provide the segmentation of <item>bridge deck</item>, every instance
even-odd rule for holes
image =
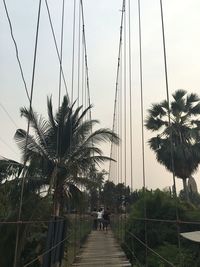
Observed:
[[[88,239],[85,244],[82,248],[80,254],[76,257],[75,264],[74,262],[72,266],[93,267],[107,267],[105,266],[114,267],[130,267],[131,265],[127,259],[124,252],[123,252],[121,248],[115,239],[111,231],[109,229],[107,232],[103,231],[92,231],[88,238]]]

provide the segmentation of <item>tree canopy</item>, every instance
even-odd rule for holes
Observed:
[[[184,90],[178,90],[172,95],[173,99],[170,104],[165,100],[159,103],[153,104],[148,111],[148,115],[146,119],[145,125],[147,129],[153,132],[158,132],[156,136],[150,138],[148,142],[151,149],[155,152],[158,162],[165,166],[170,172],[174,172],[177,177],[183,179],[184,184],[184,188],[186,191],[186,179],[190,177],[197,169],[200,162],[200,99],[198,95],[193,93],[189,94]],[[171,153],[173,153],[173,164],[172,161],[172,157]],[[169,116],[171,122],[169,124]]]

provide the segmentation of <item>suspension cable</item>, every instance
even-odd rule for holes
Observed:
[[[85,67],[84,60],[85,56],[84,53],[85,53],[84,49],[83,38],[83,33],[82,36],[82,68],[81,72],[82,70],[82,75],[81,80],[82,84],[81,88],[82,94],[82,103],[81,103],[84,109],[84,92],[85,76]]]
[[[123,130],[124,136],[124,178],[124,183],[126,189],[127,181],[127,128],[126,130],[127,124],[127,85],[126,81],[127,77],[127,70],[126,72],[127,66],[127,60],[126,62],[127,53],[126,49],[127,45],[126,28],[126,0],[125,0],[124,7],[124,50],[124,55],[123,62],[124,60],[123,77],[123,99],[124,105],[123,109],[124,113],[124,132]],[[125,212],[124,221],[124,229],[123,240],[125,240],[125,236],[127,228],[126,226],[127,216],[127,211],[126,194],[126,190],[125,188],[124,197]]]
[[[119,90],[120,114],[120,134],[121,140],[123,139],[123,91],[123,62],[122,57],[123,59],[123,52],[121,48],[121,55],[120,74],[120,86]],[[122,207],[123,203],[122,194],[120,196],[120,206],[121,206],[119,222],[119,227],[120,239],[122,243],[123,237],[123,212]],[[123,184],[123,142],[121,141],[120,152],[120,182],[122,186]]]
[[[119,137],[120,135],[120,95],[119,97],[120,92],[118,89],[118,96],[117,111],[117,127],[116,132],[118,135]],[[116,164],[117,166],[117,184],[121,183],[120,182],[120,145],[118,145],[117,148],[117,160],[116,158],[117,162]]]
[[[136,261],[139,266],[140,267],[142,267],[142,265],[136,256],[133,250],[128,246],[126,242],[122,243],[124,244],[131,254],[135,259]]]
[[[78,91],[77,96],[78,94],[77,101],[77,105],[79,108],[80,102],[79,104],[80,100],[80,62],[81,54],[80,56],[81,52],[81,5],[79,1],[79,12],[78,17],[79,15],[78,30],[78,85],[77,87]]]
[[[0,105],[3,110],[6,114],[10,120],[16,128],[19,128],[14,120],[5,107],[1,102]]]
[[[61,244],[70,238],[72,234],[69,235],[65,238],[59,242],[55,245],[53,246],[49,249],[45,251],[41,254],[26,264],[22,266],[24,267],[27,267],[31,265],[35,262],[37,261],[44,256],[50,252],[54,249],[61,245]]]
[[[131,5],[130,0],[128,0],[128,15],[129,33],[129,38],[128,36],[129,42],[129,100],[130,122],[130,131],[129,135],[130,141],[130,166],[131,184],[131,193],[133,190],[133,143],[132,139],[133,137],[132,116],[132,70],[131,53],[132,55],[131,46]]]
[[[85,71],[85,78],[84,76],[85,81],[85,85],[84,90],[85,92],[84,97],[85,95],[84,99],[85,109],[89,106],[87,106],[87,92],[88,94],[87,89],[87,74]],[[88,119],[86,114],[86,121]]]
[[[160,12],[161,16],[162,34],[162,38],[164,62],[165,80],[165,85],[167,98],[168,108],[168,122],[170,130],[170,147],[171,161],[172,171],[173,185],[173,189],[175,196],[176,214],[176,218],[177,222],[179,220],[178,205],[177,193],[175,177],[174,158],[173,144],[172,129],[170,113],[170,109],[169,90],[168,76],[167,59],[166,47],[165,36],[165,31],[164,20],[163,9],[162,0],[160,0]],[[180,229],[178,223],[177,226],[177,234],[179,253],[180,265],[181,263],[181,248],[180,233]]]
[[[123,118],[122,109],[123,105],[122,92],[122,86],[123,88],[122,83],[123,81],[122,80],[123,64],[123,62],[120,66],[120,88],[119,92],[120,112],[120,133],[119,133],[122,140],[123,130],[123,123],[122,125]],[[121,141],[120,152],[120,167],[121,165],[120,170],[120,182],[122,185],[123,169],[123,145]]]
[[[126,146],[127,142],[126,137],[127,133],[126,128],[127,125],[126,120],[126,102],[127,102],[126,97],[126,89],[127,91],[126,84],[127,73],[126,70],[126,44],[126,25],[126,0],[125,0],[124,5],[124,78],[124,97],[124,178],[125,186],[126,188],[127,178],[127,174],[126,170],[127,164],[127,148]]]
[[[88,100],[89,106],[91,105],[90,94],[89,77],[88,60],[87,52],[86,37],[85,30],[85,26],[84,11],[83,2],[84,1],[80,0],[81,7],[82,19],[82,25],[83,41],[84,48],[85,54],[84,52],[85,56],[85,63],[86,79],[87,90],[88,96]],[[91,114],[91,108],[89,111],[90,121],[92,117]]]
[[[116,113],[117,101],[117,97],[119,88],[119,75],[121,60],[122,41],[123,30],[124,16],[125,4],[125,0],[123,0],[122,5],[121,23],[120,26],[120,34],[119,43],[118,52],[117,69],[116,79],[115,88],[115,92],[114,105],[113,120],[112,129],[114,132],[114,127],[116,119]],[[110,154],[110,158],[112,157],[113,143],[112,141],[111,143]],[[109,164],[109,174],[108,179],[110,180],[111,162]]]
[[[63,50],[63,41],[64,25],[65,9],[65,0],[63,0],[62,3],[62,14],[61,18],[62,16],[61,23],[61,35],[60,50],[60,64],[59,79],[59,87],[58,92],[59,90],[58,101],[58,108],[60,107],[61,91],[61,80],[62,70],[62,66]]]
[[[140,221],[146,221],[144,220],[151,222],[159,222],[172,224],[176,224],[195,225],[200,225],[200,222],[198,221],[186,221],[178,220],[162,219],[146,218],[136,217],[131,217],[135,220]],[[25,221],[22,220],[18,221],[0,221],[0,225],[3,224],[33,224],[48,223],[53,221],[51,220],[33,220]],[[59,220],[55,221],[57,222],[62,221],[63,219]]]
[[[65,7],[65,0],[63,0],[62,3],[62,7],[61,24],[61,34],[60,51],[60,62],[59,77],[58,94],[58,112],[60,108],[61,96],[61,80],[62,68],[62,64],[63,46],[64,25]],[[60,148],[59,143],[60,129],[60,125],[58,123],[57,137],[57,139],[56,154],[59,159],[59,154]],[[54,204],[54,214],[55,212],[55,202]],[[58,160],[56,163],[56,169],[57,167]]]
[[[59,62],[61,71],[64,84],[66,92],[66,96],[69,98],[68,94],[68,90],[66,81],[63,69],[61,60],[58,47],[56,38],[54,29],[51,17],[51,15],[47,0],[45,0],[45,3],[48,15],[49,20],[52,33],[55,46],[57,55]]]
[[[0,137],[0,141],[5,145],[13,152],[17,155],[19,154],[5,141],[2,137]]]
[[[145,219],[147,217],[146,202],[146,182],[145,163],[145,157],[144,138],[144,110],[143,91],[143,74],[142,55],[142,36],[141,17],[141,13],[140,0],[138,0],[138,13],[139,39],[139,59],[140,79],[140,95],[141,115],[141,132],[142,152],[142,168],[143,180],[143,184],[144,204],[144,215]],[[147,223],[145,220],[145,242],[147,245]],[[146,248],[145,255],[146,253],[145,262],[146,267],[147,265],[147,246]]]
[[[18,48],[17,43],[14,36],[12,24],[9,14],[7,6],[5,0],[3,0],[4,7],[6,12],[6,15],[8,20],[10,31],[11,37],[13,41],[15,48],[16,57],[20,71],[20,72],[24,86],[26,93],[27,96],[30,102],[30,99],[28,91],[26,82],[24,76],[24,74],[20,58],[19,57],[19,52]]]
[[[74,0],[73,16],[73,30],[72,45],[72,72],[71,76],[72,74],[71,81],[71,103],[73,103],[74,83],[74,65],[75,49],[75,35],[76,19],[76,0]]]
[[[59,78],[58,91],[58,112],[60,108],[61,96],[61,85],[62,85],[61,81],[62,67],[63,49],[64,24],[65,10],[65,0],[63,0],[62,3],[61,20],[61,24],[60,49],[59,57],[60,59]],[[58,180],[57,173],[58,163],[60,163],[60,150],[61,146],[60,141],[60,123],[58,123],[57,134],[56,141],[57,139],[56,151],[56,155],[57,159],[55,168],[56,172],[56,175],[54,175],[53,182],[53,183],[57,183],[57,178]],[[55,197],[55,192],[54,192],[53,211],[54,216],[56,213],[56,209],[57,201]]]
[[[144,242],[134,234],[131,232],[127,232],[133,237],[147,249],[152,253],[162,260],[162,261],[166,263],[170,266],[175,267],[175,265],[171,262],[169,261],[154,250],[149,247],[146,243],[147,242]]]
[[[32,104],[34,87],[35,75],[36,62],[37,54],[38,39],[39,31],[40,20],[41,8],[41,0],[39,0],[39,4],[38,11],[37,19],[36,34],[35,41],[34,56],[33,63],[32,78],[31,87],[30,102],[29,109],[32,110]],[[30,119],[29,117],[28,122],[26,136],[25,151],[24,162],[23,166],[22,183],[21,189],[20,200],[18,215],[18,221],[22,220],[21,219],[22,206],[23,202],[23,197],[26,174],[25,172],[25,168],[27,161],[27,154],[28,142],[30,127]],[[14,258],[13,267],[17,267],[18,246],[19,240],[19,233],[20,227],[21,226],[17,225],[17,230],[15,246],[15,251]]]
[[[164,62],[165,80],[166,93],[167,97],[168,109],[168,120],[170,129],[171,129],[171,125],[170,108],[169,92],[168,75],[167,60],[165,38],[165,33],[164,20],[163,11],[162,0],[160,0],[160,8],[161,14],[162,30],[163,46]],[[171,149],[171,160],[172,168],[173,178],[173,182],[175,194],[175,196],[177,196],[176,183],[175,179],[174,162],[173,144],[172,136],[172,132],[170,131]]]

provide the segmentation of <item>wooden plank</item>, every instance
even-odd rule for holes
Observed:
[[[86,267],[86,266],[90,267],[91,266],[98,267],[102,266],[107,267],[131,267],[130,263],[127,259],[125,254],[115,239],[113,235],[112,231],[108,230],[109,231],[92,231],[88,238],[88,239],[82,248],[80,252],[72,266],[81,266]]]

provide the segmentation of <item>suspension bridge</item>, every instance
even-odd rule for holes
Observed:
[[[160,112],[159,106],[151,112],[159,115],[160,122],[164,112],[167,119],[165,123],[168,127],[168,150],[172,189],[167,193],[168,199],[160,193],[147,190],[145,134],[144,79],[143,44],[142,1],[138,0],[133,4],[131,0],[122,0],[119,9],[118,34],[113,101],[113,115],[106,114],[112,118],[112,129],[105,128],[96,130],[97,121],[93,119],[92,106],[92,91],[90,83],[90,61],[84,0],[63,1],[59,2],[59,27],[55,23],[54,10],[48,0],[38,0],[35,9],[34,40],[32,49],[33,53],[33,62],[30,70],[31,78],[29,84],[27,71],[24,67],[22,57],[23,52],[15,35],[15,25],[12,10],[12,5],[9,1],[1,0],[7,25],[7,30],[14,53],[23,92],[27,108],[20,108],[21,116],[26,119],[26,130],[21,129],[5,104],[0,102],[0,107],[17,131],[14,138],[22,153],[22,161],[14,160],[2,157],[0,161],[0,173],[2,196],[2,202],[9,202],[0,216],[0,234],[5,233],[4,242],[0,249],[6,252],[5,257],[0,251],[0,266],[5,267],[29,267],[106,266],[136,266],[189,266],[183,256],[187,242],[182,238],[189,234],[180,234],[187,230],[198,230],[200,222],[195,216],[190,220],[183,216],[184,210],[180,206],[176,178],[176,161],[172,126],[174,122],[171,115],[169,81],[168,56],[166,42],[165,7],[162,0],[157,1],[156,5],[159,15],[161,56],[164,90],[165,100],[165,111]],[[40,98],[35,91],[39,71],[40,49],[41,43],[46,41],[41,35],[43,19],[47,21],[53,55],[57,63],[56,73],[57,77],[55,84],[57,89],[47,100],[48,120],[39,115],[34,105],[36,101],[42,105]],[[133,44],[137,41],[137,65],[139,96],[139,110],[137,116],[141,119],[136,128],[134,124],[134,109],[133,100],[134,96],[133,59]],[[174,241],[164,240],[162,245],[167,244],[169,249],[177,253],[169,258],[161,246],[157,250],[152,237],[152,231],[159,236],[163,225],[173,230],[170,237]],[[140,137],[137,141],[140,145],[139,164],[141,168],[140,191],[135,192],[135,168],[137,164],[134,155],[134,133],[137,127]],[[109,230],[101,230],[95,227],[97,209],[110,207]],[[150,217],[155,204],[166,204],[163,209],[169,204],[173,211],[165,217]],[[108,142],[110,155],[105,157],[99,145],[100,142]],[[108,161],[108,172],[99,172],[99,165]],[[13,148],[0,136],[0,141],[13,153]],[[66,53],[65,49],[67,41],[69,53],[67,56],[70,67],[65,65]],[[70,25],[70,37],[65,37],[67,30],[66,19]],[[137,36],[133,41],[133,18],[135,23]],[[193,94],[186,98],[195,102],[200,100]],[[46,57],[51,57],[48,45],[45,49]],[[155,197],[157,202],[147,203],[150,197]],[[108,183],[103,186],[103,180],[108,174]],[[131,204],[138,203],[131,212]],[[185,96],[184,91],[178,91],[179,95]],[[109,189],[106,196],[106,185]],[[11,249],[7,253],[9,244]],[[198,258],[197,251],[194,257]],[[198,113],[197,107],[194,112]]]

